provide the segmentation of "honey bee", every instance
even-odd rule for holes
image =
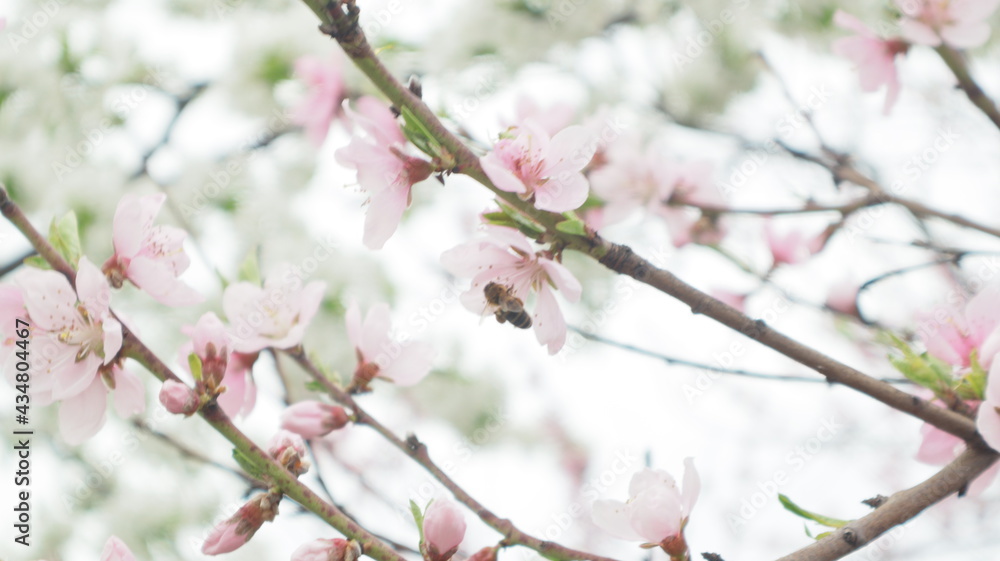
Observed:
[[[526,329],[531,327],[532,319],[524,309],[523,301],[515,296],[511,287],[493,282],[489,282],[484,289],[484,295],[487,301],[488,305],[492,307],[496,318],[499,323],[509,322],[517,328]]]

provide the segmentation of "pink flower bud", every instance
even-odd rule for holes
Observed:
[[[159,395],[159,400],[170,413],[189,416],[193,414],[198,410],[199,404],[199,398],[189,387],[182,383],[174,380],[166,380],[162,386]]]
[[[348,415],[342,407],[326,404],[316,401],[308,400],[293,404],[282,413],[282,428],[297,434],[307,439],[320,437],[347,425],[349,421]]]
[[[446,561],[454,555],[463,539],[466,527],[463,515],[456,503],[448,499],[437,499],[426,510],[423,523],[425,558],[431,561]]]
[[[279,430],[268,445],[268,453],[291,472],[296,475],[300,475],[308,471],[309,463],[303,459],[306,455],[305,445],[301,437],[297,434],[284,430]]]
[[[318,539],[302,545],[294,551],[291,557],[291,561],[356,561],[361,555],[361,547],[355,540],[333,539]]]
[[[125,543],[117,537],[112,535],[108,539],[101,554],[100,561],[135,561],[135,557]]]
[[[249,541],[258,529],[266,522],[272,521],[277,514],[277,508],[281,497],[281,493],[260,493],[245,504],[230,518],[216,526],[209,535],[202,547],[202,553],[209,555],[217,555],[234,551]]]

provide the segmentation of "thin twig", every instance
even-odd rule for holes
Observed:
[[[786,374],[770,374],[739,369],[727,368],[670,356],[629,344],[613,340],[581,329],[571,325],[569,329],[579,334],[586,339],[590,340],[660,360],[668,364],[700,369],[738,376],[775,381],[787,381],[830,384],[830,380],[820,377],[809,377]],[[893,384],[910,385],[914,383],[904,378],[879,378],[880,381]]]

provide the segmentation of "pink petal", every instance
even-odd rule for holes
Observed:
[[[360,348],[362,336],[362,319],[360,309],[356,301],[351,300],[345,313],[345,317],[346,329],[349,341],[354,348]]]
[[[491,152],[479,159],[484,172],[498,189],[508,192],[519,193],[524,193],[528,191],[528,188],[514,172],[508,169],[495,152]]]
[[[965,447],[962,440],[931,425],[925,423],[921,428],[923,439],[916,456],[916,460],[933,465],[944,465],[953,460],[958,454],[959,447]]]
[[[16,284],[21,288],[25,307],[35,326],[46,331],[58,332],[75,325],[81,320],[76,310],[77,296],[66,277],[54,271],[48,270],[44,271],[30,268],[16,278]]]
[[[176,277],[174,272],[168,263],[144,256],[140,256],[133,259],[128,266],[127,275],[130,281],[160,303],[171,307],[195,305],[204,301],[204,297]]]
[[[409,200],[410,186],[404,184],[400,185],[393,185],[383,191],[371,194],[370,205],[366,216],[363,240],[365,246],[373,250],[381,249],[396,230],[401,221]]]
[[[939,46],[941,43],[941,39],[933,28],[922,22],[908,18],[903,18],[900,22],[900,30],[903,37],[908,41],[912,43],[929,46]]]
[[[123,541],[112,535],[107,540],[99,560],[101,561],[135,561],[134,555]]]
[[[104,359],[103,363],[107,366],[117,355],[122,347],[123,336],[121,324],[115,319],[109,316],[104,318],[102,323],[104,354]]]
[[[839,27],[853,31],[862,36],[871,37],[876,37],[875,33],[857,17],[853,15],[838,9],[834,15],[833,22]]]
[[[119,416],[124,418],[143,413],[146,407],[145,400],[145,390],[139,377],[130,371],[115,367],[114,370],[115,388],[113,393],[115,410]]]
[[[94,322],[108,313],[110,302],[110,287],[105,277],[97,267],[88,260],[86,256],[82,256],[79,261],[75,283],[79,301],[86,307]]]
[[[434,350],[429,344],[418,342],[412,342],[402,346],[397,356],[389,361],[385,366],[380,365],[380,375],[387,377],[399,386],[411,386],[422,380],[430,371],[435,354]]]
[[[633,541],[638,541],[644,539],[632,527],[629,515],[629,506],[620,501],[610,500],[595,500],[592,506],[592,520],[599,528],[612,535],[621,539]]]
[[[651,468],[646,467],[632,476],[629,487],[629,497],[634,498],[644,493],[657,489],[671,489],[677,491],[676,481],[670,473],[664,470]]]
[[[66,442],[72,445],[79,445],[96,434],[104,424],[106,418],[107,398],[107,390],[99,376],[95,376],[92,382],[85,390],[74,396],[62,401],[58,412],[60,432]]]
[[[679,496],[676,491],[672,492],[659,488],[648,491],[634,499],[630,505],[630,521],[632,526],[640,536],[650,543],[658,543],[669,537],[676,535],[680,530],[683,514]]]
[[[146,230],[151,227],[166,197],[162,192],[141,197],[129,194],[124,196],[119,203],[113,221],[113,242],[116,254],[121,257],[130,258],[136,255],[140,250],[145,239]]]
[[[990,27],[986,22],[982,21],[964,23],[962,24],[955,24],[944,27],[940,32],[941,36],[946,43],[960,49],[966,49],[980,46],[986,42],[990,35]]]
[[[543,345],[547,345],[549,354],[555,354],[563,347],[566,337],[566,323],[549,286],[543,286],[538,293],[533,316],[533,324],[537,341]]]
[[[566,128],[555,135],[551,140],[546,155],[544,176],[554,177],[567,172],[579,172],[591,161],[598,145],[592,133],[587,129],[581,126],[575,125]]]
[[[589,191],[589,184],[582,173],[564,171],[557,174],[535,189],[535,205],[538,209],[556,212],[566,212],[577,209],[586,201]]]
[[[685,469],[682,488],[681,503],[685,515],[690,515],[700,493],[700,478],[694,466],[692,457],[684,460]]]
[[[389,337],[391,326],[390,310],[386,303],[377,303],[370,308],[365,319],[363,326],[360,348],[366,360],[371,361],[377,361],[382,354],[386,352],[392,343]]]
[[[223,384],[227,391],[219,396],[218,403],[225,413],[231,418],[244,417],[252,411],[255,405],[256,395],[256,389],[251,373],[247,369],[239,367],[231,357],[225,374],[223,378]]]
[[[540,259],[539,264],[545,271],[549,278],[567,301],[573,302],[577,302],[582,294],[582,287],[580,283],[570,271],[560,263],[546,259]]]
[[[101,358],[92,353],[82,360],[77,361],[76,357],[79,347],[64,345],[53,348],[54,354],[52,378],[53,382],[52,397],[56,400],[64,400],[78,395],[89,387],[98,376],[98,369],[102,363]]]
[[[208,555],[218,555],[231,552],[239,548],[246,543],[252,535],[242,534],[238,534],[238,520],[230,519],[214,527],[202,547],[202,553]]]
[[[438,552],[442,554],[458,547],[462,542],[466,529],[466,524],[462,512],[456,503],[448,499],[437,499],[426,510],[422,526],[425,540]]]

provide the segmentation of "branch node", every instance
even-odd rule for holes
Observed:
[[[859,536],[853,529],[849,527],[844,527],[841,537],[845,542],[855,548],[859,546]]]

